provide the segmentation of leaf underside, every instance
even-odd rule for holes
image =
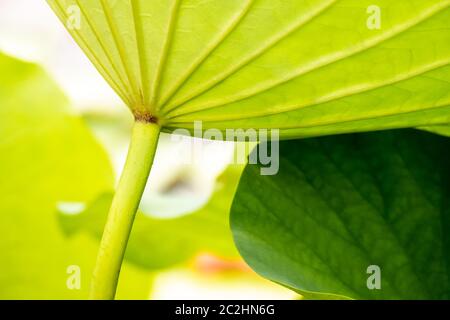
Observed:
[[[236,244],[241,254],[253,269],[267,278],[310,296],[310,293],[329,294],[359,299],[448,299],[450,295],[450,240],[448,233],[450,226],[449,200],[450,196],[450,140],[445,137],[411,129],[366,133],[281,142],[280,171],[277,176],[261,176],[259,166],[249,165],[244,172],[231,210],[231,225]],[[369,290],[367,268],[373,264],[381,268],[381,289]]]
[[[47,0],[78,43],[107,81],[136,115],[147,114],[159,119],[165,132],[181,128],[192,130],[194,120],[203,120],[203,129],[252,128],[280,128],[282,138],[289,138],[449,123],[450,117],[450,0],[216,0]],[[366,9],[375,4],[381,9],[381,28],[373,30],[366,25],[370,15]],[[80,14],[79,29],[76,24],[77,10]]]

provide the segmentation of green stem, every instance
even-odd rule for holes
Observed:
[[[121,267],[127,244],[135,216],[152,166],[160,132],[160,128],[157,124],[148,122],[137,121],[134,126],[131,142],[126,163],[115,194],[109,213],[101,242],[91,285],[90,298],[103,300],[110,299],[114,299]]]

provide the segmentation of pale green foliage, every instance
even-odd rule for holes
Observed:
[[[197,211],[173,218],[155,218],[141,212],[138,212],[127,248],[126,259],[139,267],[147,269],[158,269],[172,267],[189,261],[199,254],[204,253],[214,254],[219,257],[230,259],[238,258],[229,227],[229,212],[233,198],[243,166],[230,166],[217,180],[213,194],[207,203]],[[75,216],[61,214],[60,219],[62,227],[68,235],[72,235],[86,232],[100,239],[102,234],[108,210],[111,204],[112,194],[107,193],[97,199],[83,212]]]
[[[21,62],[0,53],[0,167],[0,267],[0,299],[65,299],[86,298],[97,249],[97,242],[83,235],[68,239],[58,224],[57,207],[60,202],[86,203],[94,199],[101,193],[113,188],[113,176],[106,154],[80,119],[72,115],[65,97],[42,70],[34,65]],[[151,281],[150,275],[125,265],[123,272],[124,280],[119,290],[119,298],[144,298],[148,297]],[[66,270],[73,265],[80,267],[81,290],[71,290],[65,285],[70,275]]]

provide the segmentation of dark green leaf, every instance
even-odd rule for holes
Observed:
[[[265,277],[298,291],[308,296],[308,292],[339,295],[353,298],[388,299],[407,298],[445,299],[450,297],[450,213],[449,208],[450,192],[450,139],[417,130],[404,130],[328,137],[281,143],[280,173],[275,176],[260,176],[259,166],[248,166],[241,180],[231,212],[232,229],[239,251],[253,269]],[[381,289],[369,290],[367,268],[372,265],[381,267]]]

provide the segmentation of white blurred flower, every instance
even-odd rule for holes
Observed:
[[[0,0],[0,50],[7,53],[25,60],[39,63],[50,73],[70,98],[74,108],[80,110],[104,108],[113,112],[118,109],[110,106],[123,105],[121,101],[98,73],[69,35],[62,24],[44,1],[16,0]]]

